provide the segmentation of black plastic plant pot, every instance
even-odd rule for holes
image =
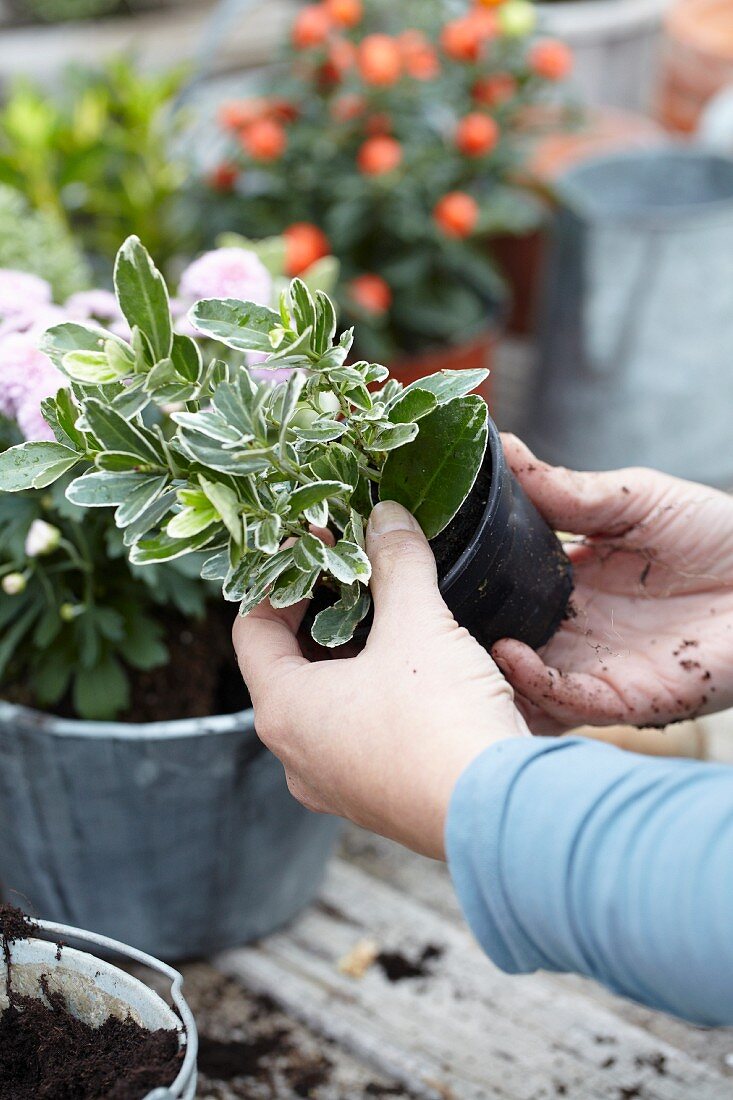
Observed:
[[[470,631],[488,650],[499,638],[515,638],[537,649],[551,638],[567,614],[573,582],[571,565],[558,539],[521,488],[507,464],[497,428],[489,418],[489,439],[485,459],[471,494],[449,527],[432,542],[439,568],[441,593],[459,623]]]
[[[573,587],[572,567],[557,537],[527,497],[506,462],[498,429],[489,417],[489,440],[482,467],[469,497],[446,529],[431,542],[437,561],[441,592],[454,617],[487,649],[504,637],[517,639],[536,649],[548,642],[566,616]],[[324,586],[316,589],[300,632],[301,647],[312,660],[355,653],[365,647],[372,621],[371,610],[347,646],[325,651],[311,639],[310,632],[316,614],[335,600],[334,593]]]

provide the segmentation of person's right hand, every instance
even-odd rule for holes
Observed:
[[[571,550],[576,580],[572,615],[539,654],[516,640],[501,640],[491,654],[515,690],[534,732],[556,732],[583,724],[656,726],[733,706],[733,499],[721,492],[642,468],[605,473],[579,473],[543,464],[515,437],[504,437],[505,454],[516,476],[545,519],[558,530],[584,536]]]

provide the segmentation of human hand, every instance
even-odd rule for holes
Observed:
[[[367,549],[372,565],[373,624],[365,650],[355,657],[310,664],[302,654],[296,635],[308,603],[277,611],[266,601],[235,624],[233,636],[239,664],[252,696],[257,733],[284,765],[290,790],[308,808],[342,816],[435,858],[443,858],[445,817],[453,788],[465,766],[495,740],[527,734],[527,727],[514,705],[512,691],[484,649],[455,621],[439,594],[434,557],[415,519],[398,504],[383,501],[374,510],[367,529]]]
[[[515,688],[519,702],[534,732],[557,732],[582,724],[662,725],[733,705],[733,499],[722,492],[640,468],[604,473],[579,473],[542,464],[516,437],[503,438],[508,461],[530,499],[553,527],[585,537],[569,550],[574,564],[576,586],[572,601],[574,613],[539,654],[515,640],[501,640],[492,650],[496,662]]]

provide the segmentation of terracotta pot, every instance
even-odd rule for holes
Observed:
[[[586,113],[583,123],[571,130],[564,124],[561,115],[533,112],[530,126],[549,132],[536,143],[525,169],[530,185],[534,184],[547,197],[548,215],[552,208],[552,192],[554,181],[569,168],[595,155],[649,148],[666,142],[666,135],[658,124],[644,116],[611,108],[599,108]],[[534,331],[546,244],[546,232],[541,229],[524,236],[500,235],[489,239],[489,247],[509,288],[511,305],[507,326],[509,332],[521,335],[530,334]]]
[[[407,384],[442,370],[492,369],[495,358],[495,352],[499,337],[498,326],[487,329],[468,342],[447,347],[436,347],[417,354],[396,360],[390,367],[392,375],[402,383]],[[474,392],[479,394],[490,404],[492,392],[492,375]]]
[[[662,68],[658,100],[658,115],[666,127],[677,132],[690,133],[695,130],[704,107],[723,87],[733,81],[733,5],[730,0],[679,0],[666,18]]]

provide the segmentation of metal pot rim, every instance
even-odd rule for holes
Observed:
[[[657,148],[610,153],[589,158],[569,168],[554,182],[555,197],[569,210],[581,218],[590,216],[596,224],[642,224],[647,227],[669,228],[670,223],[696,223],[715,214],[733,215],[733,157],[712,150],[689,147],[674,142]],[[678,203],[665,206],[628,210],[621,209],[604,211],[598,210],[587,197],[578,182],[585,174],[604,167],[634,163],[640,164],[669,158],[670,162],[704,160],[724,166],[731,171],[731,192],[729,196],[702,203]]]
[[[21,722],[26,728],[34,728],[50,735],[62,737],[111,738],[121,740],[162,740],[201,736],[203,734],[218,735],[236,732],[240,734],[251,733],[254,738],[253,709],[227,714],[144,723],[129,723],[113,721],[94,721],[78,719],[68,719],[0,699],[0,724]]]

